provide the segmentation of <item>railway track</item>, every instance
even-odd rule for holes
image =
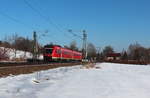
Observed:
[[[22,66],[26,66],[35,65],[48,64],[54,64],[54,62],[0,62],[0,68],[3,67],[9,67]]]
[[[37,62],[35,63],[31,62],[33,63],[29,62],[18,62],[20,63],[16,62],[1,62],[0,65],[0,77],[6,77],[4,76],[14,75],[25,74],[32,73],[36,71],[51,69],[60,67],[75,66],[81,64],[81,62],[76,62],[66,63],[62,62],[64,63],[50,62]]]

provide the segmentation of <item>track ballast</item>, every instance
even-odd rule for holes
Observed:
[[[14,75],[25,74],[32,73],[36,71],[45,70],[55,68],[62,67],[73,66],[81,64],[81,62],[73,62],[69,63],[69,62],[66,63],[62,62],[64,63],[50,62],[34,62],[36,63],[32,62],[1,62],[0,65],[0,77],[6,77],[4,76]]]

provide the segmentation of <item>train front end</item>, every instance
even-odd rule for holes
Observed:
[[[44,51],[43,55],[44,57],[44,61],[52,61],[52,55],[54,48],[54,46],[52,45],[47,45],[45,46],[44,47]]]

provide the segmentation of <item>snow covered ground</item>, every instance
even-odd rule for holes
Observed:
[[[115,64],[113,63],[100,63],[96,65],[101,67],[101,69],[83,69],[79,68],[82,66],[68,67],[64,67],[40,72],[26,75],[10,76],[5,78],[1,78],[0,81],[0,98],[150,98],[150,66],[136,65]],[[37,78],[39,82],[39,83],[34,82]]]

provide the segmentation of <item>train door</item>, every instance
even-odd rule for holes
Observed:
[[[44,51],[44,60],[47,61],[51,61],[52,59],[53,48],[45,48]]]

